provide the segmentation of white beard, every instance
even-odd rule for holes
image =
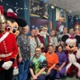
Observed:
[[[41,31],[40,34],[42,36],[46,38],[47,32],[45,32]]]

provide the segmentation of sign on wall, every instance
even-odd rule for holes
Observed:
[[[56,8],[56,21],[58,21],[65,22],[66,20],[66,11],[62,9],[58,8]]]

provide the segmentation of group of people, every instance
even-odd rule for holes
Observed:
[[[22,32],[17,38],[18,46],[20,51],[18,52],[20,52],[19,55],[19,68],[21,73],[19,73],[20,77],[20,79],[18,80],[20,80],[24,79],[25,80],[24,78],[29,76],[27,76],[29,71],[31,75],[32,76],[31,79],[34,80],[38,79],[39,80],[46,80],[46,75],[46,74],[50,76],[48,76],[47,75],[47,80],[48,78],[48,77],[51,79],[49,80],[55,79],[55,73],[56,75],[57,73],[56,78],[60,78],[60,74],[61,75],[57,69],[59,67],[60,72],[61,70],[62,76],[63,76],[65,72],[66,68],[65,70],[66,60],[67,62],[66,57],[66,56],[64,52],[63,52],[63,48],[60,44],[59,47],[58,44],[57,37],[54,36],[55,34],[55,30],[51,30],[53,31],[50,33],[55,37],[50,37],[48,33],[47,32],[48,28],[45,26],[43,26],[39,34],[39,30],[37,29],[35,29],[33,28],[30,33],[32,33],[28,36],[26,36],[27,33],[29,29],[29,27],[27,26],[22,28]],[[29,64],[29,70],[30,71],[24,70],[25,65],[27,67],[26,70],[28,67],[28,62]],[[57,65],[59,62],[58,56],[59,58],[60,56],[60,62],[59,66],[57,68]],[[58,45],[58,47],[57,51],[56,49],[57,53],[55,53],[56,45],[57,47]],[[42,64],[41,66],[40,68],[40,64]],[[58,54],[62,53],[61,55]],[[51,70],[51,74],[50,72]],[[24,76],[21,76],[22,75]]]
[[[65,35],[68,35],[70,37],[75,37],[75,36],[80,34],[78,29],[74,30],[72,27],[69,31],[69,34],[67,28],[68,27],[64,27],[63,29],[63,33],[61,34],[53,29],[50,34],[46,31],[48,31],[48,28],[45,24],[40,30],[37,28],[32,28],[31,32],[30,30],[30,35],[27,35],[29,31],[29,27],[27,26],[22,27],[20,34],[16,37],[15,36],[12,32],[11,34],[7,29],[6,31],[7,24],[8,26],[6,18],[2,15],[0,15],[0,80],[10,80],[14,79],[19,80],[26,80],[30,77],[31,80],[54,80],[55,78],[59,79],[66,76],[67,75],[66,66],[68,62],[67,57],[65,51],[65,46],[66,46],[64,41],[62,41],[62,37]],[[13,73],[15,65],[13,64],[17,63],[16,66],[18,67],[18,71],[16,75],[13,75]],[[70,73],[69,75],[71,75]]]

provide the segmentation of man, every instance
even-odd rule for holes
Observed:
[[[28,37],[26,36],[27,32],[28,34],[29,28],[30,27],[26,26],[22,28],[22,33],[18,36],[17,40],[19,49],[19,80],[25,80],[29,77],[28,76],[29,71],[28,66],[30,58],[30,46],[29,41],[30,41]]]
[[[69,35],[67,27],[64,27],[63,30],[63,32],[60,39],[61,39],[60,43],[63,47],[64,50],[65,48],[65,41],[63,41],[63,37],[65,36],[69,36]],[[65,39],[64,38],[64,40],[65,40]]]
[[[40,42],[42,43],[41,50],[42,48],[42,52],[47,52],[47,48],[50,43],[50,37],[48,33],[47,32],[48,29],[47,26],[43,26],[42,28],[42,32],[41,30],[40,34],[37,35],[40,40]]]
[[[74,37],[74,29],[72,28],[70,28],[69,33],[69,37]]]
[[[5,17],[1,14],[0,15],[0,80],[12,80],[13,74],[13,68],[14,66],[13,65],[16,58],[18,52],[18,48],[16,43],[16,39],[14,35],[15,34],[10,33],[6,31],[6,27],[7,25]]]
[[[63,32],[62,36],[65,35],[69,35],[68,32],[68,31],[67,27],[65,27],[63,28]]]
[[[40,30],[39,29],[37,26],[35,29],[35,36],[37,36],[38,35]]]

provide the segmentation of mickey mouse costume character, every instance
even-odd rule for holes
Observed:
[[[75,71],[76,77],[80,77],[80,62],[79,64],[80,58],[80,52],[77,47],[76,45],[77,43],[78,37],[77,39],[75,35],[75,39],[74,37],[64,36],[63,35],[62,39],[66,44],[65,50],[67,57],[67,62],[66,71],[67,75],[71,76],[73,72],[74,71]],[[79,37],[79,39],[80,39],[80,38]]]
[[[15,35],[6,31],[7,23],[6,24],[7,21],[5,17],[3,16],[5,15],[0,14],[0,80],[12,80],[13,74],[13,69],[14,65],[13,67],[14,63],[14,62],[18,53],[18,47],[16,41]],[[3,11],[3,7],[1,5],[0,7],[0,11]]]
[[[16,38],[17,38],[20,33],[19,28],[19,27],[23,27],[26,26],[27,23],[26,22],[23,18],[18,17],[16,13],[15,13],[10,7],[7,11],[6,15],[7,21],[8,26],[7,29],[9,32],[14,34]],[[17,62],[18,64],[18,59],[16,59],[15,63],[14,61],[14,66],[13,75],[16,76],[19,74],[18,66]],[[14,78],[15,78],[15,77],[14,76]]]
[[[7,19],[7,23],[8,25],[7,30],[12,33],[14,33],[14,34],[16,37],[20,34],[19,27],[23,27],[27,25],[26,21],[22,18],[18,17],[16,13],[15,13],[10,7],[7,11],[6,15],[5,15]]]

